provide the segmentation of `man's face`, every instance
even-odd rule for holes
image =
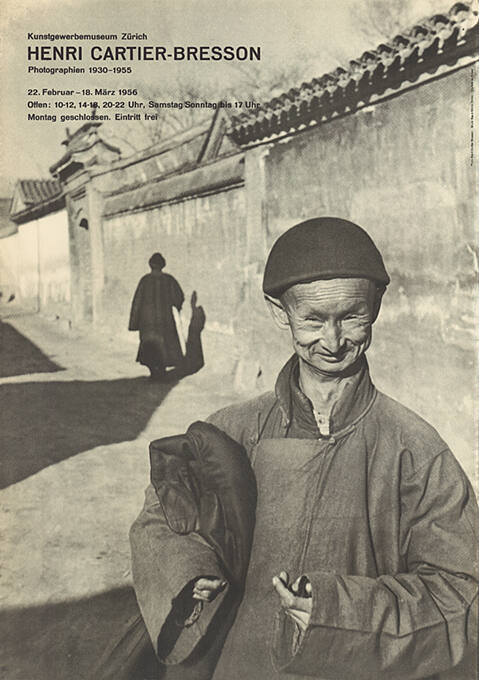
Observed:
[[[294,350],[303,361],[320,372],[329,375],[339,375],[351,367],[368,348],[371,341],[371,327],[375,317],[376,289],[373,283],[366,279],[343,279],[321,280],[303,284],[297,284],[288,289],[280,299],[286,313],[292,336]]]

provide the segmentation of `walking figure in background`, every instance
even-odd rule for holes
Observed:
[[[163,271],[166,264],[164,257],[158,252],[152,255],[149,261],[151,272],[140,279],[132,303],[129,325],[129,330],[134,331],[138,330],[140,335],[140,344],[136,360],[149,368],[153,380],[161,380],[167,377],[166,367],[180,367],[184,360],[173,312],[174,307],[180,312],[184,301],[184,294],[177,280],[169,274]]]

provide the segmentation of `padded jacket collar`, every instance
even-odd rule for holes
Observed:
[[[310,401],[299,388],[299,360],[297,355],[293,355],[284,366],[279,375],[276,384],[275,391],[288,431],[288,436],[309,437],[321,437],[314,415],[313,407]],[[333,406],[330,418],[330,436],[345,434],[368,411],[376,396],[376,389],[371,381],[367,362],[364,357],[357,370],[353,375],[345,379],[345,385],[338,400]]]

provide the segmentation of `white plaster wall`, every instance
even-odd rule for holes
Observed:
[[[0,239],[0,290],[2,293],[2,302],[6,302],[12,293],[17,297],[19,294],[19,264],[20,260],[19,241],[19,236],[17,232],[7,237]]]
[[[17,278],[19,297],[19,302],[29,308],[38,310],[39,276],[39,263],[38,226],[36,221],[33,221],[19,226],[17,244],[18,249],[17,254]]]
[[[41,218],[36,222],[38,231],[40,291],[40,307],[42,311],[59,305],[70,304],[70,263],[68,229],[68,217],[65,209]]]
[[[13,291],[15,295],[15,302],[30,311],[37,311],[58,316],[68,316],[70,300],[70,265],[67,210],[62,210],[19,226],[18,233],[0,240],[0,286],[4,302]]]

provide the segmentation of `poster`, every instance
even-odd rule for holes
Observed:
[[[391,277],[367,356],[375,385],[429,422],[451,448],[477,493],[476,359],[478,250],[477,239],[477,5],[439,0],[341,0],[337,3],[287,0],[195,0],[4,1],[2,16],[0,303],[1,330],[0,429],[2,478],[0,522],[4,546],[0,586],[1,676],[9,680],[80,680],[99,677],[98,664],[135,613],[128,530],[141,508],[149,474],[148,444],[152,439],[184,432],[189,424],[227,406],[269,391],[291,352],[289,336],[277,330],[265,306],[261,286],[266,257],[275,239],[291,226],[312,217],[332,215],[359,223],[376,242]],[[138,332],[128,330],[129,306],[152,253],[161,252],[186,296],[181,315],[184,333],[199,313],[204,367],[186,377],[150,382],[147,368],[137,362]],[[476,679],[477,669],[454,639],[451,677]],[[421,660],[399,677],[416,677]]]

